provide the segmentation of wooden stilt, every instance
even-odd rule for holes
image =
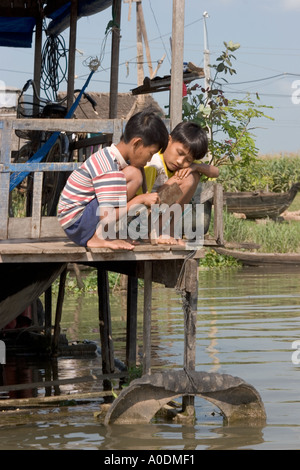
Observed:
[[[128,368],[136,366],[137,358],[136,346],[137,344],[137,309],[138,287],[138,279],[132,276],[128,276],[127,295],[127,328],[126,351],[126,364]]]
[[[102,269],[98,265],[97,269],[98,289],[98,299],[100,335],[101,346],[102,368],[103,374],[114,372],[114,351],[112,338],[111,317],[109,298],[109,284],[107,271]],[[110,382],[104,381],[103,385],[106,390],[111,388]]]
[[[62,316],[62,312],[64,296],[65,292],[65,285],[67,273],[67,266],[62,272],[60,276],[59,290],[58,294],[56,310],[54,329],[54,331],[52,343],[52,355],[57,355],[60,332],[60,324]]]
[[[51,347],[51,333],[52,313],[52,286],[50,286],[45,292],[45,334],[47,346],[50,351]]]
[[[185,294],[184,317],[184,368],[187,373],[195,370],[196,352],[196,331],[197,313],[198,291],[198,262],[194,259],[188,259],[185,268],[186,271],[185,276],[186,282],[185,288],[186,294]],[[187,415],[194,414],[194,396],[188,395],[183,397],[183,401],[182,404],[183,410]]]
[[[143,331],[143,374],[151,374],[151,317],[152,295],[152,261],[145,261],[144,266],[144,308]]]

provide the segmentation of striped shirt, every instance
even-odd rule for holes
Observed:
[[[126,207],[127,201],[127,196],[126,179],[124,173],[121,171],[127,164],[118,150],[115,145],[110,146],[99,150],[93,154],[76,170],[70,175],[64,188],[61,194],[58,206],[58,220],[63,228],[67,228],[73,225],[81,216],[83,211],[88,203],[96,197],[100,206]]]

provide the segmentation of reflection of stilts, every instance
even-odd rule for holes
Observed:
[[[218,330],[216,326],[217,320],[216,318],[210,321],[210,325],[211,325],[208,335],[211,339],[211,341],[209,345],[206,349],[206,350],[209,354],[209,355],[212,359],[213,364],[214,364],[210,369],[211,372],[217,372],[220,368],[220,361],[217,355],[219,351],[215,348],[218,342],[216,338]],[[215,310],[211,310],[212,315],[213,313],[215,316],[217,312]]]

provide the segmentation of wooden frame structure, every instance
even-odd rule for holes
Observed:
[[[96,267],[98,273],[99,319],[102,356],[102,374],[114,374],[114,359],[107,270],[114,271],[128,275],[127,312],[127,337],[126,362],[128,366],[136,364],[137,292],[138,277],[144,279],[143,369],[146,375],[151,372],[151,315],[152,281],[159,282],[168,287],[178,287],[186,298],[185,321],[184,366],[186,370],[195,370],[196,325],[198,280],[197,273],[198,259],[204,255],[203,249],[188,251],[181,247],[151,246],[136,247],[133,252],[113,252],[108,249],[87,249],[71,243],[65,236],[55,217],[41,217],[41,210],[44,172],[70,172],[79,166],[81,162],[55,163],[11,163],[11,145],[13,133],[17,130],[29,130],[53,132],[57,131],[69,133],[95,133],[100,132],[112,135],[112,142],[118,142],[122,133],[125,121],[116,119],[118,70],[119,35],[113,37],[112,58],[110,120],[12,119],[0,120],[1,143],[0,166],[0,266],[7,266],[18,263],[25,267],[31,265],[36,266],[40,263],[61,263],[60,286],[55,315],[55,323],[52,336],[52,313],[51,288],[45,292],[46,306],[45,332],[52,343],[52,351],[56,351],[62,313],[67,263],[81,263]],[[173,0],[173,36],[171,86],[171,117],[169,125],[171,129],[181,120],[181,108],[184,8],[185,0]],[[24,171],[33,174],[33,200],[31,217],[9,217],[10,194],[9,187],[11,173]],[[214,201],[214,237],[203,243],[208,246],[221,246],[223,242],[223,225],[222,218],[223,210],[222,187],[216,183],[207,198]],[[76,30],[76,10],[79,0],[71,0],[69,59],[68,102],[69,109],[73,101]],[[42,31],[40,20],[36,28],[34,80],[39,91],[41,41]],[[112,4],[120,20],[121,0],[113,0]]]
[[[170,247],[162,246],[137,246],[133,252],[112,251],[108,249],[88,249],[76,246],[66,238],[55,217],[41,217],[41,207],[43,176],[46,171],[61,171],[70,172],[81,164],[77,162],[61,163],[11,163],[11,137],[14,130],[43,130],[53,132],[58,130],[70,133],[101,131],[112,135],[112,140],[118,142],[126,121],[117,119],[110,120],[20,119],[8,119],[0,122],[0,128],[2,136],[2,149],[0,157],[0,186],[1,190],[0,211],[0,264],[22,263],[24,265],[39,263],[68,263],[81,263],[96,267],[98,271],[99,317],[103,358],[103,373],[112,373],[114,370],[108,287],[107,270],[129,275],[127,313],[127,344],[126,361],[129,366],[136,363],[136,330],[137,284],[138,277],[144,279],[144,372],[149,373],[151,369],[151,312],[152,282],[159,282],[168,287],[175,287],[181,278],[180,289],[186,293],[190,308],[186,314],[185,363],[186,368],[193,368],[195,364],[195,332],[197,301],[197,260],[205,255],[203,248],[195,250],[186,250],[179,246]],[[9,189],[10,173],[30,170],[34,179],[32,213],[31,217],[9,217],[9,204],[10,198]],[[207,198],[214,200],[214,238],[203,241],[205,246],[221,246],[223,242],[223,202],[221,185],[216,184],[211,187]],[[62,310],[65,272],[61,274],[61,287],[55,317],[53,345],[55,350]],[[48,332],[51,337],[51,312],[47,324]]]

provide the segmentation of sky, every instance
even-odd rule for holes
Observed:
[[[223,85],[224,94],[229,99],[243,99],[249,92],[251,98],[255,100],[258,93],[260,99],[259,104],[272,107],[265,111],[273,120],[263,118],[255,122],[253,132],[256,144],[260,154],[273,154],[292,153],[300,151],[300,31],[299,27],[300,11],[300,0],[185,0],[184,35],[184,61],[203,67],[204,33],[204,12],[209,13],[206,19],[207,41],[211,65],[215,63],[216,59],[224,49],[223,41],[239,43],[240,47],[234,54],[236,58],[233,65],[236,71],[235,75],[227,77],[228,83]],[[111,18],[111,8],[95,15],[79,19],[77,29],[76,79],[75,87],[79,88],[83,86],[89,73],[87,63],[92,56],[101,59],[101,64],[91,81],[87,91],[109,92],[110,72],[111,35],[105,36],[106,27]],[[170,74],[171,66],[171,49],[173,0],[143,0],[142,4],[153,67],[155,68],[165,54],[164,60],[157,73],[160,77]],[[119,92],[128,92],[137,86],[136,43],[136,24],[135,3],[132,3],[131,15],[129,19],[129,4],[122,2],[120,59],[119,72]],[[0,52],[0,82],[8,87],[22,88],[25,82],[33,76],[33,49],[13,48],[1,47]],[[163,109],[169,102],[169,91],[152,94]],[[149,76],[146,55],[144,49],[144,76]],[[69,31],[67,30],[61,34],[68,48]],[[67,90],[65,81],[60,87],[61,91]],[[199,80],[199,85],[203,85],[203,80]]]

